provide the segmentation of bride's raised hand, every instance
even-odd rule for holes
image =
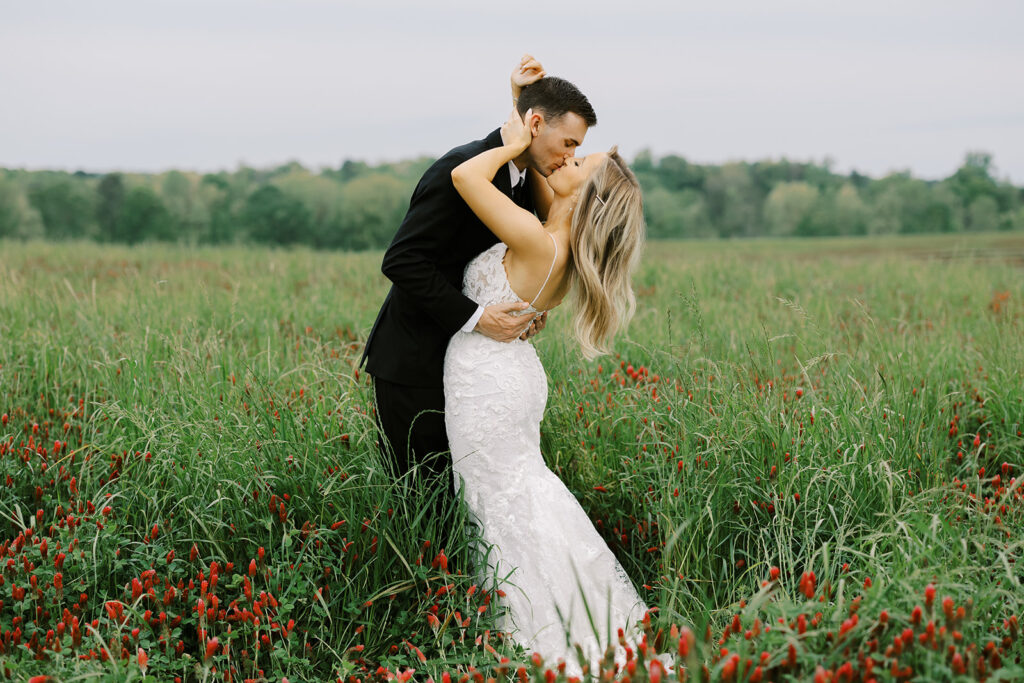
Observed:
[[[515,105],[523,88],[532,83],[536,83],[548,75],[539,61],[529,54],[524,54],[519,61],[519,66],[512,70],[512,104]]]
[[[517,100],[521,92],[522,88],[535,82],[545,76],[546,72],[541,65],[532,55],[526,54],[521,59],[519,64],[513,71],[511,75],[511,82],[513,98]]]
[[[517,148],[517,153],[520,153],[530,146],[533,136],[531,129],[533,114],[532,109],[528,110],[522,119],[517,110],[513,109],[510,114],[507,121],[502,126],[502,136],[506,146],[511,146]]]

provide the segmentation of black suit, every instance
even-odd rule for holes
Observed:
[[[461,293],[463,272],[468,262],[499,240],[473,213],[454,188],[450,173],[461,162],[502,144],[498,129],[485,138],[451,149],[425,172],[414,191],[407,213],[383,259],[382,271],[393,283],[368,338],[363,356],[368,372],[374,377],[378,428],[381,446],[399,476],[408,472],[410,462],[426,467],[433,475],[451,480],[449,457],[427,458],[429,453],[448,451],[448,442],[443,419],[443,363],[448,341],[474,314],[478,305]],[[498,190],[512,196],[508,165],[501,166],[493,181]],[[531,211],[534,205],[526,189],[519,204]]]

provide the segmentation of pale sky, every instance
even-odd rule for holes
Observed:
[[[730,0],[698,3],[645,0],[548,2],[253,0],[0,0],[0,167],[146,171],[235,169],[240,162],[262,168],[296,160],[310,167],[336,166],[346,158],[374,162],[442,154],[446,149],[489,133],[508,115],[508,75],[524,51],[536,55],[551,74],[572,80],[588,95],[600,119],[581,147],[582,154],[617,144],[629,159],[646,147],[658,156],[674,153],[698,163],[787,158],[800,161],[832,159],[835,170],[879,176],[900,169],[928,179],[948,176],[960,165],[968,149],[993,153],[998,176],[1024,183],[1024,1],[979,0],[958,2],[903,0]]]

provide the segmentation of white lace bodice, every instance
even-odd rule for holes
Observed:
[[[463,279],[463,293],[479,305],[486,306],[501,303],[512,303],[524,300],[512,290],[503,263],[507,250],[507,245],[499,242],[476,257],[466,266]],[[557,242],[552,234],[548,233],[555,247],[555,255],[546,279],[528,307],[518,315],[536,314],[544,313],[533,306],[548,283],[557,257]]]

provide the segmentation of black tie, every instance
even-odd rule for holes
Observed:
[[[522,207],[523,202],[523,198],[525,182],[521,181],[512,187],[512,198],[515,204]]]

